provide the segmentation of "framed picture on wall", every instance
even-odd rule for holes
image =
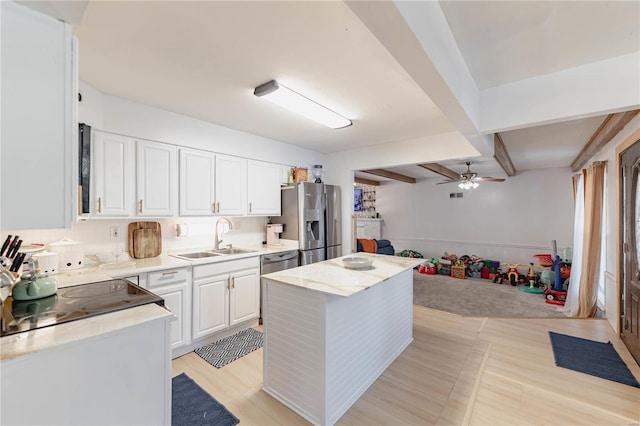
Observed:
[[[363,207],[363,193],[362,189],[354,189],[354,211],[362,211]]]

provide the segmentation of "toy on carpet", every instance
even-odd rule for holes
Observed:
[[[555,283],[553,287],[548,287],[543,293],[546,303],[564,306],[566,301],[567,291],[563,289],[563,281],[561,277],[561,262],[560,257],[557,253],[556,241],[552,239],[553,263],[554,279]]]
[[[524,285],[518,287],[519,290],[524,292],[536,294],[543,294],[544,289],[536,286],[537,282],[537,276],[535,272],[533,267],[534,263],[530,262],[529,270],[526,278],[529,283],[529,286]]]

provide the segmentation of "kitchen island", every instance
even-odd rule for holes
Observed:
[[[373,265],[368,269],[354,270],[344,268],[342,257],[270,274],[263,275],[264,349],[263,387],[265,391],[314,424],[334,424],[402,352],[412,341],[413,268],[425,260],[362,253],[358,255],[373,258]]]

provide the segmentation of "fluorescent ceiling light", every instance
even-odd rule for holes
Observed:
[[[350,126],[353,123],[348,119],[280,84],[276,80],[272,80],[255,88],[254,95],[265,99],[282,107],[307,118],[334,129]]]

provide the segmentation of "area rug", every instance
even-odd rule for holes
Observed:
[[[543,295],[518,291],[517,287],[506,284],[496,284],[489,280],[475,279],[458,279],[442,275],[433,275],[421,274],[414,270],[414,304],[445,311],[465,316],[488,317],[534,318],[567,318],[553,305],[547,304]]]
[[[557,366],[636,387],[640,387],[640,385],[616,351],[611,342],[604,343],[557,333],[549,331],[552,346],[554,354],[555,360]]]
[[[193,351],[206,361],[215,367],[220,368],[241,357],[262,347],[263,343],[263,333],[252,328],[249,328],[205,346],[204,346]]]
[[[191,379],[186,374],[182,373],[172,379],[172,426],[233,426],[239,423],[239,419],[237,418]]]

